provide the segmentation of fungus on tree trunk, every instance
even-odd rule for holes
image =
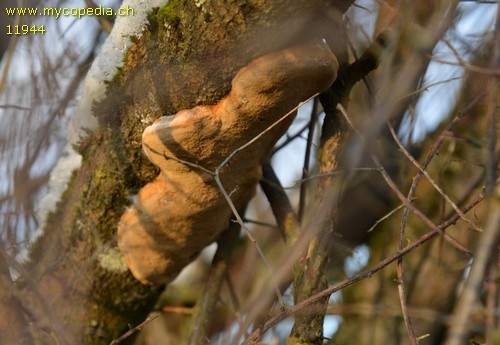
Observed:
[[[234,151],[264,131],[299,103],[328,88],[336,78],[338,67],[337,59],[324,41],[316,40],[309,43],[277,51],[257,58],[239,71],[232,81],[232,91],[215,106],[198,106],[192,109],[179,111],[175,116],[163,116],[143,132],[143,147],[147,156],[161,171],[158,177],[140,190],[134,205],[123,214],[118,229],[118,244],[134,276],[143,283],[164,284],[171,282],[183,268],[198,255],[203,248],[213,242],[228,227],[232,212],[213,176],[207,170],[213,171]],[[256,142],[236,154],[220,172],[220,178],[236,208],[241,209],[252,197],[260,177],[260,166],[269,156],[275,143],[286,131],[293,120],[293,115],[268,131]]]

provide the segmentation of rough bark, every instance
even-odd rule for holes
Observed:
[[[144,128],[160,117],[201,104],[214,104],[229,92],[230,82],[236,71],[254,58],[270,51],[318,38],[325,38],[332,50],[336,53],[336,38],[342,31],[336,29],[340,13],[325,1],[244,1],[240,2],[208,1],[199,6],[193,1],[172,1],[150,14],[148,27],[140,39],[131,37],[135,42],[124,58],[125,64],[110,82],[105,100],[95,106],[95,114],[99,121],[99,128],[83,138],[78,148],[83,157],[82,166],[74,175],[55,212],[49,215],[44,233],[32,246],[29,262],[21,273],[20,283],[31,313],[40,326],[36,336],[42,343],[50,343],[54,337],[59,344],[107,344],[144,319],[153,306],[162,289],[141,284],[132,277],[116,247],[116,231],[119,220],[130,202],[130,197],[157,175],[157,170],[142,153],[141,136]]]

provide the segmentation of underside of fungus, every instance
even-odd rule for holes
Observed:
[[[259,57],[240,70],[233,79],[230,94],[214,106],[198,106],[192,109],[179,111],[176,115],[161,117],[143,132],[143,147],[147,157],[162,170],[155,180],[141,189],[134,205],[123,214],[118,229],[118,244],[132,273],[140,282],[152,284],[165,284],[171,282],[183,268],[199,254],[202,249],[214,241],[228,227],[232,212],[230,207],[211,173],[234,151],[264,131],[302,101],[328,88],[336,78],[338,67],[337,59],[324,41],[315,41],[281,50]],[[286,131],[293,120],[292,115],[267,131],[256,141],[236,154],[221,170],[219,176],[236,209],[241,209],[252,197],[260,177],[260,166],[268,157],[275,143]]]

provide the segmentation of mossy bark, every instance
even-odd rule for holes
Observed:
[[[132,37],[134,43],[124,58],[126,62],[109,83],[105,99],[95,106],[94,113],[100,124],[99,128],[83,138],[77,149],[83,156],[82,166],[74,175],[55,211],[49,215],[45,231],[30,248],[30,261],[21,273],[21,280],[32,317],[38,323],[34,335],[43,343],[74,344],[107,344],[144,319],[153,306],[163,288],[142,285],[132,277],[116,247],[116,230],[120,217],[131,202],[131,196],[157,175],[157,170],[142,153],[141,135],[145,127],[161,116],[200,104],[214,104],[229,92],[231,80],[237,70],[256,56],[301,40],[300,32],[306,23],[301,19],[293,19],[297,13],[317,11],[317,5],[336,3],[335,1],[207,1],[203,2],[171,0],[167,5],[152,12],[149,17],[149,24],[140,38]]]

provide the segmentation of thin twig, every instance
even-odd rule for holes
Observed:
[[[258,244],[257,241],[243,221],[230,197],[225,190],[217,170],[214,177],[217,184],[226,201],[230,207],[233,213],[241,227],[257,251],[259,256],[269,272],[272,272],[272,268],[270,264],[267,260],[262,250]],[[275,286],[275,291],[281,306],[285,307],[285,303],[282,295],[279,289],[279,287]]]
[[[4,67],[1,74],[0,83],[0,94],[2,94],[5,88],[7,82],[7,78],[11,62],[14,55],[15,46],[17,45],[18,39],[18,35],[14,35],[10,40],[9,43],[5,58],[2,60],[6,61],[4,63]],[[13,26],[15,26],[19,24],[20,20],[20,16],[16,15],[14,19]]]
[[[488,125],[487,136],[487,160],[486,164],[487,186],[487,192],[489,193],[493,192],[497,174],[499,156],[497,139],[498,119],[498,89],[499,91],[498,83],[500,79],[500,74],[495,77],[491,76],[488,80],[487,91],[487,99],[486,116]],[[497,6],[496,20],[494,32],[494,36],[492,42],[492,48],[489,66],[489,68],[499,70],[500,64],[500,6]]]
[[[240,307],[240,303],[233,283],[230,275],[226,273],[225,278],[225,280],[228,287],[230,298],[233,306],[236,319],[241,330],[243,327],[244,322],[241,316]]]
[[[335,302],[334,304],[330,304],[327,311],[329,315],[340,315],[338,316],[353,315],[364,316],[369,317],[375,315],[386,317],[400,317],[402,316],[400,308],[388,305],[384,303],[377,304],[371,303],[343,303]],[[437,321],[445,324],[449,319],[447,314],[428,307],[419,307],[413,306],[408,308],[412,313],[420,319],[435,322]]]
[[[469,64],[466,64],[459,62],[448,61],[434,57],[435,56],[430,56],[430,60],[443,64],[462,67],[472,72],[473,72],[494,77],[500,77],[500,70],[496,69],[496,70],[477,66]]]
[[[269,223],[252,219],[251,219],[244,217],[243,219],[245,223],[249,223],[261,226],[272,228],[277,228],[276,224]]]
[[[371,153],[371,158],[379,170],[379,171],[386,182],[403,204],[407,207],[430,228],[437,231],[452,245],[456,248],[470,255],[471,255],[470,251],[466,248],[457,240],[450,235],[444,232],[433,222],[411,203],[407,199],[402,193],[399,189],[396,184],[388,174],[384,167],[382,166],[380,161],[377,156]],[[338,104],[337,106],[344,117],[356,134],[364,141],[364,136],[360,133],[350,120],[341,104]]]
[[[155,154],[161,155],[162,156],[167,160],[172,160],[180,163],[195,169],[200,170],[210,175],[215,176],[214,172],[198,164],[194,163],[178,158],[177,157],[168,155],[164,152],[160,152],[156,150],[150,146],[146,143],[142,144],[150,151]]]
[[[13,104],[1,104],[0,107],[0,109],[14,109],[19,110],[30,111],[31,109],[32,108],[17,105]]]
[[[287,137],[285,141],[279,145],[276,146],[273,151],[272,155],[273,155],[285,147],[291,142],[296,139],[302,136],[303,132],[309,127],[309,123],[307,123],[294,134]]]
[[[103,31],[109,34],[111,31],[113,26],[113,22],[112,17],[104,16],[97,16],[94,18],[96,18]],[[85,0],[85,2],[88,8],[90,8],[94,9],[98,8],[94,1],[90,0]]]
[[[400,301],[403,318],[407,331],[410,341],[413,345],[417,345],[418,341],[415,335],[411,319],[408,312],[407,301],[407,297],[405,285],[405,281],[403,257],[402,257],[397,260],[396,268],[398,283],[398,293]],[[409,207],[405,207],[403,213],[401,220],[400,229],[400,234],[398,244],[398,250],[400,250],[404,247],[405,233],[406,227],[408,220],[410,210]],[[417,185],[418,184],[417,179],[414,179],[406,200],[410,204],[415,196]],[[389,128],[392,129],[392,126]]]
[[[308,134],[306,146],[306,150],[304,156],[302,179],[303,180],[309,177],[309,166],[314,136],[314,129],[316,125],[317,119],[317,115],[319,100],[315,98],[311,113],[311,117],[308,126]],[[298,213],[298,218],[299,222],[302,221],[305,209],[306,196],[307,190],[307,184],[303,183],[300,186],[299,200]]]
[[[193,322],[192,331],[190,335],[188,344],[196,345],[204,343],[206,339],[210,337],[209,331],[212,325],[212,321],[215,309],[220,297],[221,286],[226,276],[232,255],[239,238],[239,224],[231,222],[228,229],[223,233],[218,241],[218,247],[212,263],[209,276],[200,299],[197,304],[195,312],[193,316]]]
[[[272,211],[278,225],[278,227],[282,236],[287,243],[293,243],[297,237],[297,231],[299,224],[297,217],[289,199],[282,186],[269,160],[262,165],[262,178],[260,182],[261,187],[265,195],[271,206]]]
[[[185,315],[193,315],[194,313],[194,308],[189,307],[173,306],[164,306],[161,310],[166,313],[180,314]]]
[[[418,341],[414,331],[411,319],[409,315],[407,304],[407,297],[405,285],[404,266],[403,261],[403,257],[399,257],[397,261],[396,267],[398,283],[398,291],[401,308],[405,325],[407,330],[408,336],[412,345],[417,345]],[[404,248],[401,244],[403,242],[405,233],[404,228],[405,228],[402,224],[400,232],[400,240],[398,246],[399,251]]]
[[[228,164],[231,159],[239,152],[250,146],[252,144],[260,139],[264,135],[280,123],[292,115],[303,105],[313,99],[319,95],[319,92],[310,97],[305,101],[298,104],[298,105],[267,128],[252,139],[240,147],[231,152],[221,164],[217,168],[215,172],[216,175],[219,175],[220,171],[224,166]]]
[[[493,252],[492,258],[489,263],[489,267],[487,279],[486,317],[486,344],[494,344],[494,334],[496,329],[498,328],[497,323],[498,316],[496,311],[499,310],[500,296],[500,287],[497,281],[497,277],[499,277],[500,257],[500,252]],[[498,242],[497,246],[500,245]]]
[[[392,215],[405,206],[404,204],[401,204],[389,212],[381,218],[376,221],[373,226],[368,229],[367,232],[370,232],[374,230],[378,225],[379,224],[390,217]]]
[[[427,171],[427,170],[420,165],[406,149],[399,139],[392,126],[388,122],[387,126],[388,125],[391,135],[401,151],[414,166],[426,177],[429,182],[438,192],[451,206],[460,216],[461,218],[477,231],[482,231],[480,227],[478,226],[464,215],[459,208],[434,180]]]
[[[351,173],[355,171],[371,171],[376,172],[380,171],[376,168],[372,167],[361,167],[359,168],[353,168],[348,170],[350,171],[347,172],[343,170],[337,170],[330,172],[321,173],[315,174],[303,179],[298,180],[294,180],[294,184],[291,184],[293,185],[287,187],[283,187],[283,189],[294,189],[300,184],[313,180],[322,178],[335,176],[338,175],[347,173]]]
[[[424,163],[423,167],[426,168],[430,162],[432,158],[436,155],[441,145],[448,133],[452,131],[456,126],[461,119],[482,99],[486,96],[486,91],[484,91],[480,94],[473,100],[460,112],[456,115],[453,119],[443,130],[436,141],[432,146]]]
[[[498,0],[460,0],[460,2],[473,2],[481,4],[498,4]]]
[[[427,91],[432,87],[442,84],[448,83],[452,81],[463,79],[465,78],[461,76],[462,77],[455,77],[444,80],[439,81],[423,86],[415,91],[411,92],[399,99],[399,101],[401,101],[405,99],[419,94],[425,91]]]
[[[465,342],[469,331],[470,317],[474,309],[474,305],[478,300],[490,255],[498,241],[500,234],[500,186],[497,186],[495,193],[497,194],[493,198],[490,206],[491,210],[487,224],[484,231],[481,236],[477,245],[473,262],[462,293],[453,314],[451,326],[446,340],[445,345],[459,345]]]
[[[120,343],[129,337],[134,333],[138,331],[142,330],[142,328],[160,316],[160,313],[155,313],[150,315],[149,315],[145,320],[138,325],[132,328],[125,333],[117,339],[113,340],[110,344],[111,345],[115,345]]]

